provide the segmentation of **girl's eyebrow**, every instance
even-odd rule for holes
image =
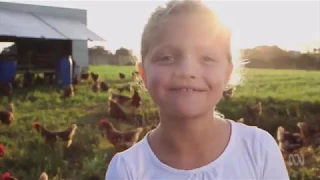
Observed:
[[[162,51],[176,50],[178,48],[176,48],[171,44],[167,43],[165,44],[161,44],[157,45],[152,49],[150,54],[152,58],[155,54],[156,54]]]

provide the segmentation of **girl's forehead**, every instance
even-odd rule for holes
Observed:
[[[194,27],[200,26],[215,27],[217,26],[218,22],[218,20],[214,17],[210,15],[198,13],[184,13],[180,14],[172,15],[167,15],[163,17],[163,20],[158,23],[166,26],[183,25],[194,25]]]
[[[221,35],[213,33],[205,32],[189,32],[183,31],[185,32],[178,32],[168,31],[160,34],[152,40],[154,41],[149,45],[149,50],[155,52],[159,50],[165,51],[170,50],[181,50],[181,48],[185,49],[186,50],[188,49],[197,52],[204,50],[209,50],[214,51],[218,49],[221,50],[228,50],[229,48],[226,38],[222,38]]]
[[[204,14],[198,13],[182,13],[184,14],[171,15],[167,15],[163,20],[158,23],[156,28],[149,32],[147,50],[148,54],[160,49],[165,50],[170,50],[181,47],[182,45],[200,49],[203,50],[204,48],[225,49],[229,52],[229,34],[217,20],[215,17]]]
[[[165,21],[164,21],[158,25],[158,28],[151,32],[153,34],[149,37],[158,43],[159,41],[170,39],[179,37],[183,36],[187,38],[191,36],[194,37],[211,40],[220,39],[221,35],[224,34],[222,26],[207,18],[203,16],[190,14],[185,15],[184,14],[178,15],[171,16]]]

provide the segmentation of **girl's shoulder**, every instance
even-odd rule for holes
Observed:
[[[251,126],[238,122],[231,120],[227,120],[230,122],[231,122],[233,129],[239,138],[240,137],[246,139],[252,139],[260,141],[265,141],[263,140],[269,139],[274,140],[274,139],[270,133],[265,130],[260,128],[256,126]]]
[[[238,122],[232,121],[234,120],[229,120],[231,123],[233,128],[233,132],[236,137],[238,143],[241,143],[237,145],[242,145],[248,149],[253,154],[259,153],[261,155],[265,153],[269,153],[266,151],[278,151],[279,149],[278,145],[274,137],[267,131],[256,126],[251,126]]]
[[[149,160],[150,158],[148,154],[150,150],[148,146],[146,137],[143,138],[143,139],[130,148],[122,152],[115,154],[110,163],[109,164],[106,176],[106,179],[135,179],[132,177],[136,177],[136,174],[138,174],[145,169],[140,167],[150,167],[150,162]]]

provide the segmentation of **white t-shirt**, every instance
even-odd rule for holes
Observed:
[[[138,143],[124,152],[118,153],[113,157],[109,165],[106,175],[106,180],[178,180],[214,180],[223,179],[234,180],[238,179],[247,180],[289,180],[288,173],[284,162],[283,157],[275,140],[269,133],[259,128],[228,120],[231,124],[232,129],[230,141],[222,154],[214,161],[202,167],[191,170],[181,170],[170,167],[159,160],[152,151],[147,140],[146,136]]]

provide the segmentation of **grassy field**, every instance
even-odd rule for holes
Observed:
[[[108,119],[108,112],[107,93],[91,93],[91,81],[75,86],[75,96],[69,99],[61,100],[59,95],[53,87],[37,87],[30,89],[16,89],[13,101],[15,108],[15,121],[9,129],[5,125],[0,126],[0,144],[5,145],[5,156],[0,159],[0,173],[7,172],[22,180],[37,179],[43,170],[49,174],[49,178],[57,180],[64,179],[103,179],[107,168],[107,163],[110,159],[113,149],[106,139],[101,136],[98,126],[100,119]],[[278,126],[282,125],[289,130],[298,130],[295,126],[297,121],[320,121],[320,96],[318,88],[320,87],[320,72],[306,71],[262,70],[245,70],[245,82],[237,88],[231,100],[221,102],[216,108],[228,118],[236,120],[246,116],[244,105],[253,102],[258,98],[262,99],[263,113],[260,119],[262,128],[274,135]],[[77,123],[78,127],[73,143],[69,149],[64,152],[63,147],[58,143],[56,148],[52,150],[44,143],[42,138],[31,128],[34,121],[44,124],[48,129],[62,130],[72,123]],[[304,166],[288,166],[292,179],[310,180],[320,178],[320,149],[306,148],[301,149],[306,161]],[[131,81],[131,73],[134,67],[102,66],[90,67],[90,71],[101,74],[103,79],[115,86],[117,84]],[[116,127],[125,130],[133,127],[122,123],[116,123]],[[119,72],[126,73],[127,80],[120,81],[118,77]],[[1,98],[0,103],[1,110],[7,105],[7,98]],[[145,121],[154,121],[154,115],[146,116],[149,112],[144,113]],[[144,97],[146,101],[151,99],[146,95]]]

